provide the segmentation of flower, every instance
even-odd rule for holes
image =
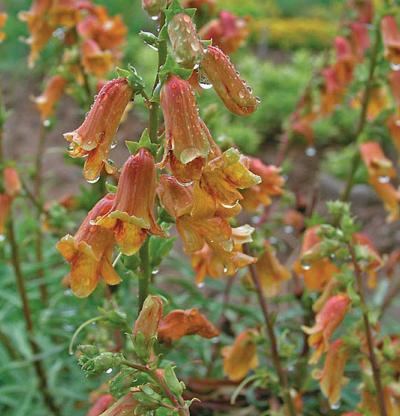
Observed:
[[[400,31],[394,16],[389,15],[382,17],[381,24],[381,28],[382,38],[384,46],[384,50],[385,58],[391,63],[396,65],[400,65]]]
[[[224,372],[231,381],[239,381],[245,377],[250,370],[256,368],[258,365],[258,361],[255,338],[258,334],[256,330],[252,329],[247,329],[238,335],[233,344],[234,345],[223,348],[222,353],[224,361]]]
[[[260,183],[262,179],[257,175],[252,173],[248,167],[248,159],[244,157],[235,148],[231,148],[220,155],[209,161],[203,169],[201,177],[194,185],[194,190],[193,215],[198,216],[209,217],[213,216],[216,212],[227,211],[227,216],[232,216],[237,215],[241,208],[238,202],[244,198],[242,194],[239,190],[249,188]]]
[[[353,22],[349,25],[350,29],[350,41],[352,48],[353,53],[356,58],[360,61],[362,61],[364,57],[366,52],[370,46],[370,39],[367,25],[359,22]]]
[[[347,381],[343,376],[346,363],[348,357],[348,353],[342,340],[339,339],[330,344],[322,371],[315,371],[313,375],[320,383],[320,387],[322,392],[332,406],[338,403],[340,399],[342,385]]]
[[[18,172],[15,168],[10,166],[6,166],[3,170],[4,185],[5,193],[11,197],[13,198],[19,194],[22,188]]]
[[[99,78],[103,77],[104,75],[112,69],[114,62],[113,56],[110,50],[105,50],[103,51],[95,41],[91,39],[85,39],[82,43],[81,48],[82,64],[86,72],[94,75]]]
[[[40,113],[42,120],[46,120],[50,118],[54,113],[55,107],[64,91],[67,82],[65,78],[60,75],[55,75],[48,80],[46,84],[45,88],[43,92],[40,96],[34,98],[33,100],[37,108]]]
[[[177,218],[190,213],[191,211],[193,200],[193,194],[192,187],[180,184],[174,176],[165,175],[161,175],[159,179],[159,184],[157,190],[159,198],[163,206],[172,217]]]
[[[153,214],[156,192],[156,173],[154,159],[150,152],[146,148],[141,148],[137,154],[130,156],[123,166],[119,180],[117,190],[113,204],[98,220],[97,224],[106,229],[113,231],[115,240],[119,246],[122,253],[126,255],[132,255],[136,253],[144,242],[148,234],[152,234],[163,236],[164,234],[161,228],[157,224]]]
[[[395,188],[391,183],[385,183],[379,180],[379,178],[371,177],[369,180],[369,182],[384,204],[385,209],[387,210],[389,214],[387,218],[387,222],[392,222],[399,219],[400,213],[399,205],[400,201],[400,191]]]
[[[364,388],[361,394],[361,403],[358,405],[363,414],[374,416],[380,414],[379,404],[376,398],[376,392],[372,392]],[[399,416],[400,405],[399,401],[396,397],[395,389],[392,389],[391,386],[384,386],[383,391],[383,398],[387,415],[388,416]]]
[[[168,25],[168,33],[171,44],[174,57],[177,63],[186,68],[191,69],[195,68],[200,62],[204,54],[204,48],[197,34],[196,29],[189,15],[182,13],[178,13],[172,17]]]
[[[85,119],[83,123],[77,130],[64,134],[65,139],[71,143],[69,153],[71,157],[87,157],[84,168],[84,177],[91,182],[95,182],[99,177],[104,166],[108,164],[107,159],[112,141],[116,133],[125,109],[132,98],[133,91],[126,78],[117,78],[106,83],[98,94],[94,104]]]
[[[316,316],[316,323],[312,328],[304,326],[302,328],[305,333],[309,335],[308,342],[309,346],[316,349],[310,359],[309,364],[316,363],[324,352],[328,351],[329,347],[329,340],[336,329],[343,320],[350,305],[350,298],[345,294],[339,294],[330,298],[321,309]]]
[[[301,251],[300,259],[295,262],[294,271],[300,276],[304,277],[305,286],[312,291],[321,291],[331,279],[339,271],[335,264],[328,258],[319,255],[319,249],[321,240],[318,235],[319,227],[315,226],[305,230]]]
[[[179,163],[186,165],[198,158],[206,159],[210,150],[209,138],[210,134],[204,124],[200,119],[193,91],[188,81],[186,81],[176,76],[170,76],[163,86],[161,91],[160,102],[164,117],[165,124],[166,144],[165,149],[166,158],[171,151]]]
[[[275,296],[279,293],[282,283],[287,280],[290,279],[291,275],[290,271],[281,264],[276,256],[273,248],[268,242],[264,242],[264,251],[259,257],[254,267],[255,267],[259,277],[261,286],[266,296],[271,297]]]
[[[210,339],[219,335],[219,331],[204,315],[200,313],[198,309],[192,308],[194,309],[182,310],[174,310],[161,319],[158,329],[158,339],[163,342],[170,343],[188,335],[198,335],[204,338]]]
[[[8,17],[8,15],[7,14],[3,12],[4,13],[0,13],[0,44],[5,38],[5,34],[2,30],[5,24]]]
[[[237,115],[244,116],[251,114],[256,110],[258,104],[258,100],[254,95],[250,87],[243,81],[235,68],[226,55],[218,48],[213,46],[209,46],[205,55],[201,63],[201,70],[213,86],[218,95],[224,103],[228,110]]]
[[[282,188],[284,184],[284,178],[280,175],[281,169],[272,165],[266,165],[259,159],[249,157],[249,170],[253,173],[261,178],[261,183],[260,183],[242,191],[243,200],[241,200],[241,204],[245,210],[252,212],[257,210],[260,205],[267,206],[271,204],[271,197],[281,195],[283,192]]]
[[[208,15],[213,15],[216,8],[216,0],[184,0],[183,5],[183,7],[188,8],[193,8],[198,9],[197,11],[203,12],[204,10],[206,11]]]
[[[104,215],[113,206],[114,198],[113,194],[108,194],[103,198],[94,206],[80,226],[75,236],[68,235],[62,238],[57,244],[57,249],[71,266],[71,270],[69,275],[71,288],[74,294],[79,297],[87,297],[94,291],[101,277],[103,277],[106,283],[110,285],[115,285],[120,283],[121,279],[112,267],[112,255],[114,243],[114,237],[112,232],[95,224],[98,217]]]
[[[86,416],[100,416],[114,403],[114,399],[112,395],[110,394],[104,394],[99,397],[98,397],[94,403],[90,408]]]
[[[120,416],[132,414],[138,406],[138,402],[134,399],[133,394],[129,393],[124,395],[103,413],[102,412],[101,416]]]
[[[69,28],[73,27],[78,23],[79,17],[79,11],[78,4],[77,0],[52,0],[52,5],[50,9],[49,18],[50,24],[54,27],[63,26],[61,27]]]
[[[216,46],[222,50],[226,54],[230,54],[236,51],[245,41],[249,35],[249,32],[246,20],[236,16],[227,11],[221,11],[218,18],[210,21],[209,23],[203,26],[199,33],[202,39],[212,40],[214,46]]]
[[[12,199],[13,198],[9,195],[4,193],[0,193],[0,240],[3,240],[5,235],[5,230],[6,224],[11,207]]]
[[[349,0],[348,7],[351,13],[356,13],[356,21],[364,24],[368,24],[373,21],[374,11],[374,6],[372,0]]]
[[[133,331],[133,335],[136,336],[140,332],[144,337],[146,341],[150,341],[153,337],[157,336],[158,327],[163,314],[163,303],[161,298],[157,296],[153,296],[149,295],[146,299],[141,310],[139,315],[135,323]]]

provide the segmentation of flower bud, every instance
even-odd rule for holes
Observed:
[[[193,90],[188,82],[176,76],[170,76],[163,86],[161,93],[160,102],[164,117],[166,137],[167,141],[166,148],[167,153],[170,149],[181,164],[187,164],[197,158],[206,158],[210,149],[208,135],[200,118]]]
[[[142,8],[151,16],[158,16],[165,7],[167,4],[167,0],[142,0]]]
[[[201,69],[204,73],[227,108],[235,114],[243,116],[253,113],[256,109],[258,102],[257,98],[253,94],[251,88],[242,80],[228,57],[217,47],[209,46],[201,64]]]
[[[144,303],[141,311],[136,321],[134,326],[133,335],[137,335],[139,332],[143,334],[146,341],[150,341],[154,337],[157,335],[158,326],[163,314],[163,303],[160,297],[156,296],[151,296],[149,295],[146,299]]]
[[[204,54],[204,49],[197,34],[195,27],[190,16],[184,13],[179,13],[172,18],[168,25],[168,33],[171,43],[174,57],[177,63],[186,68],[191,69],[195,68],[200,62]]]
[[[21,189],[21,184],[20,179],[18,173],[16,169],[12,167],[5,167],[3,171],[4,181],[4,186],[6,194],[10,196],[10,197],[14,197],[18,195],[20,193]]]
[[[101,226],[107,229],[113,230],[116,241],[120,247],[122,253],[126,255],[131,255],[137,252],[145,240],[148,234],[164,235],[163,232],[157,224],[153,214],[156,192],[156,174],[154,158],[147,149],[141,148],[137,154],[131,156],[124,164],[120,177],[114,203],[107,213],[96,222]]]
[[[0,241],[4,240],[5,236],[5,230],[6,224],[11,207],[12,199],[9,195],[0,193]]]
[[[42,120],[46,120],[50,118],[54,113],[55,107],[64,91],[66,84],[66,79],[59,75],[55,75],[49,79],[43,92],[40,96],[34,98],[33,100],[36,106],[40,113]]]
[[[388,15],[382,18],[381,23],[381,30],[384,47],[384,54],[386,59],[392,64],[396,65],[400,65],[400,31],[394,16]]]
[[[98,95],[91,109],[87,115],[83,123],[77,130],[64,134],[65,139],[71,143],[69,153],[73,157],[87,157],[84,168],[84,177],[91,182],[98,180],[104,165],[107,165],[107,160],[111,145],[125,110],[133,95],[133,91],[126,78],[117,78],[106,83]]]
[[[134,399],[132,394],[129,393],[122,397],[114,404],[100,416],[128,416],[132,415],[139,403]]]

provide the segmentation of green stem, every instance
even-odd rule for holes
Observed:
[[[282,392],[283,399],[289,415],[292,416],[296,416],[296,411],[290,392],[289,384],[286,372],[283,368],[280,356],[278,350],[278,343],[274,329],[273,319],[270,314],[268,304],[261,285],[257,271],[253,264],[249,265],[250,276],[256,291],[259,304],[261,308],[266,326],[266,333],[271,345],[271,352],[273,364],[278,377]],[[246,246],[244,252],[250,254]]]
[[[380,416],[387,416],[383,389],[382,385],[380,367],[375,352],[373,339],[371,326],[368,313],[368,309],[365,297],[362,274],[362,272],[357,261],[355,251],[353,246],[349,243],[348,248],[351,256],[356,278],[358,293],[360,299],[364,325],[364,329],[366,336],[369,360],[372,368],[374,382],[376,390],[378,404],[379,408]]]
[[[367,120],[368,107],[370,101],[373,84],[374,76],[377,65],[380,42],[380,35],[379,22],[375,28],[375,38],[370,60],[369,62],[368,77],[362,100],[362,104],[359,118],[356,130],[354,135],[356,144],[358,145],[366,124]],[[351,190],[354,184],[355,175],[359,167],[361,160],[359,153],[356,148],[356,152],[351,161],[351,169],[344,189],[340,199],[344,202],[348,200],[350,195]]]
[[[149,251],[149,237],[148,237],[139,252],[141,263],[141,274],[139,278],[139,294],[138,315],[143,307],[144,302],[148,295],[149,291],[149,285],[151,278],[151,269]]]

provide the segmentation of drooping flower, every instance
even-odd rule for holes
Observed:
[[[133,95],[133,91],[126,78],[117,78],[106,83],[99,93],[92,107],[81,126],[75,131],[64,134],[65,139],[71,143],[69,153],[73,157],[87,157],[84,169],[84,176],[87,180],[92,182],[97,180],[104,166],[108,164],[107,160],[111,145],[125,110]]]
[[[357,22],[352,22],[350,25],[350,41],[352,48],[354,56],[359,60],[357,61],[362,61],[364,57],[366,52],[370,46],[370,39],[367,25],[363,23]]]
[[[363,414],[375,416],[380,414],[379,404],[376,398],[376,392],[369,391],[367,388],[363,388],[361,395],[361,402],[359,407]],[[396,396],[395,391],[390,385],[386,385],[383,389],[383,398],[387,415],[390,416],[399,416],[400,408],[400,400]]]
[[[20,192],[22,187],[18,172],[14,167],[10,166],[6,166],[3,170],[3,178],[5,193],[11,197],[13,198],[17,196]]]
[[[199,33],[202,39],[212,40],[214,46],[218,47],[226,54],[230,54],[236,51],[245,41],[249,35],[248,25],[245,19],[238,17],[227,11],[221,11],[218,18],[210,21],[209,23],[203,26]]]
[[[210,339],[219,335],[219,331],[198,309],[192,308],[194,309],[182,310],[174,310],[161,319],[158,329],[158,339],[163,342],[170,343],[188,335],[198,335],[204,338]]]
[[[349,10],[356,13],[356,21],[364,24],[368,24],[373,21],[374,11],[374,6],[372,0],[349,0],[348,5]]]
[[[335,405],[340,401],[342,385],[347,381],[344,377],[344,371],[348,357],[348,352],[342,340],[339,339],[330,344],[325,361],[323,369],[320,371],[314,371],[314,378],[319,380],[321,391],[328,400],[331,406]]]
[[[272,165],[266,165],[259,159],[249,157],[249,170],[253,173],[261,178],[261,183],[260,183],[242,191],[243,200],[241,200],[241,204],[245,210],[252,212],[257,210],[260,205],[267,206],[271,204],[271,197],[281,195],[283,192],[282,188],[284,184],[284,179],[281,175],[281,169]]]
[[[34,98],[33,100],[37,108],[40,113],[42,120],[46,120],[50,118],[54,113],[55,107],[63,93],[67,82],[65,78],[60,75],[55,75],[48,80],[46,84],[45,88],[43,92],[40,96]]]
[[[52,0],[52,5],[49,12],[49,19],[50,23],[53,27],[57,27],[61,26],[65,28],[69,28],[73,27],[78,23],[79,17],[79,9],[77,0]]]
[[[4,193],[0,193],[0,240],[4,239],[5,233],[6,224],[11,207],[12,199],[13,198],[9,195]]]
[[[389,62],[395,65],[400,65],[400,31],[394,16],[388,15],[382,18],[381,23],[381,30],[384,47],[384,51],[385,57]]]
[[[195,27],[190,16],[184,13],[177,13],[170,21],[168,25],[168,33],[172,48],[173,55],[177,63],[186,68],[192,69],[198,66],[204,54],[204,48],[200,41]]]
[[[300,257],[296,262],[294,266],[294,270],[298,275],[303,277],[305,285],[309,290],[316,291],[321,291],[325,286],[339,270],[335,264],[328,258],[324,257],[318,255],[319,245],[321,240],[318,234],[319,227],[315,226],[307,229],[304,234]]]
[[[110,50],[102,50],[99,46],[93,39],[87,39],[82,42],[81,48],[82,64],[86,72],[94,75],[99,78],[103,77],[108,72],[112,69],[114,62],[113,56]]]
[[[268,242],[264,242],[264,251],[259,257],[254,267],[256,268],[262,288],[267,297],[271,297],[276,296],[280,291],[282,283],[291,278],[291,274],[290,271],[280,263],[276,255],[272,246]]]
[[[2,31],[8,17],[8,15],[7,14],[3,12],[4,13],[0,13],[0,44],[5,38],[5,32]]]
[[[228,110],[237,115],[244,116],[251,114],[256,110],[258,103],[257,97],[253,93],[250,87],[243,81],[229,58],[223,51],[216,47],[209,46],[201,63],[201,70],[213,86],[218,95],[224,103]]]
[[[114,234],[115,240],[119,246],[122,253],[126,255],[131,255],[137,252],[149,234],[164,235],[163,231],[157,224],[154,215],[154,208],[156,192],[156,174],[154,158],[147,149],[141,148],[137,154],[130,156],[123,166],[119,180],[117,190],[113,204],[96,223],[107,230],[112,230]]]
[[[104,394],[99,397],[98,397],[90,408],[86,416],[100,416],[113,404],[115,400],[113,396],[110,394]]]
[[[138,405],[138,402],[134,399],[134,395],[131,393],[127,393],[129,394],[124,395],[103,413],[102,412],[101,416],[127,416],[133,413]]]
[[[166,145],[165,147],[167,156],[171,151],[178,162],[184,165],[194,162],[197,158],[206,159],[210,150],[209,138],[210,134],[200,118],[193,91],[188,81],[186,81],[176,76],[170,76],[163,86],[161,92],[160,101],[165,123]]]
[[[143,334],[146,341],[150,341],[153,337],[157,336],[158,329],[163,313],[163,303],[161,298],[157,296],[153,296],[149,295],[146,299],[141,310],[139,315],[135,323],[133,331],[133,335],[135,336],[139,333]]]
[[[316,349],[310,359],[310,363],[316,363],[324,352],[328,351],[329,347],[329,341],[332,335],[344,318],[350,305],[350,298],[345,294],[339,294],[330,298],[321,309],[316,316],[316,323],[312,328],[303,326],[302,328],[305,333],[309,335],[308,342],[309,346]]]
[[[355,61],[351,46],[349,42],[345,37],[337,36],[334,41],[335,48],[336,52],[336,62],[335,67],[334,65],[337,80],[340,86],[343,87],[347,86],[352,80]]]
[[[232,346],[225,347],[222,351],[224,362],[224,372],[231,381],[239,381],[245,377],[250,370],[256,368],[258,365],[258,361],[255,338],[257,335],[257,331],[253,329],[247,329],[238,335]]]
[[[386,221],[391,222],[396,221],[400,216],[400,191],[394,187],[391,183],[386,183],[379,180],[379,178],[371,177],[369,180],[369,182],[379,197],[383,202],[386,210],[389,214]]]
[[[159,179],[159,184],[157,190],[158,195],[163,206],[172,217],[177,218],[187,214],[190,214],[193,202],[193,194],[191,186],[182,186],[174,176],[165,175],[161,175]]]
[[[69,276],[70,285],[74,294],[79,297],[87,297],[94,291],[101,277],[103,277],[106,283],[110,285],[114,285],[120,283],[121,279],[112,267],[112,254],[115,241],[112,231],[99,226],[95,224],[96,219],[108,212],[114,203],[114,197],[111,193],[103,198],[92,208],[74,236],[68,235],[62,238],[57,244],[57,249],[71,266],[71,270]]]

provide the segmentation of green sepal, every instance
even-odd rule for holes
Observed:
[[[191,69],[187,69],[180,67],[174,59],[170,54],[168,54],[166,60],[165,64],[160,68],[160,79],[163,83],[164,82],[170,74],[174,74],[185,80],[188,80],[192,74],[193,70]]]
[[[174,370],[174,366],[170,363],[164,369],[164,377],[169,388],[176,396],[181,396],[185,388],[185,387],[184,383],[180,382],[177,377]]]
[[[156,156],[157,150],[157,145],[151,142],[150,138],[147,127],[143,132],[139,141],[138,142],[132,141],[125,141],[125,143],[129,151],[132,155],[136,154],[139,150],[139,149],[144,148],[148,149],[152,154],[154,156]]]
[[[107,192],[112,193],[116,193],[117,189],[117,186],[112,184],[108,182],[105,183],[107,184],[105,184]]]
[[[157,48],[159,43],[159,39],[157,36],[150,32],[140,31],[139,33],[139,37],[148,45]]]
[[[145,84],[143,78],[139,75],[134,67],[130,64],[128,64],[128,70],[117,67],[116,71],[119,77],[125,78],[127,79],[129,84],[133,90],[135,95],[140,94],[144,90],[145,86]]]
[[[150,351],[149,344],[144,335],[142,332],[138,332],[136,335],[132,335],[131,338],[134,350],[137,357],[144,362],[148,362],[150,355]]]

